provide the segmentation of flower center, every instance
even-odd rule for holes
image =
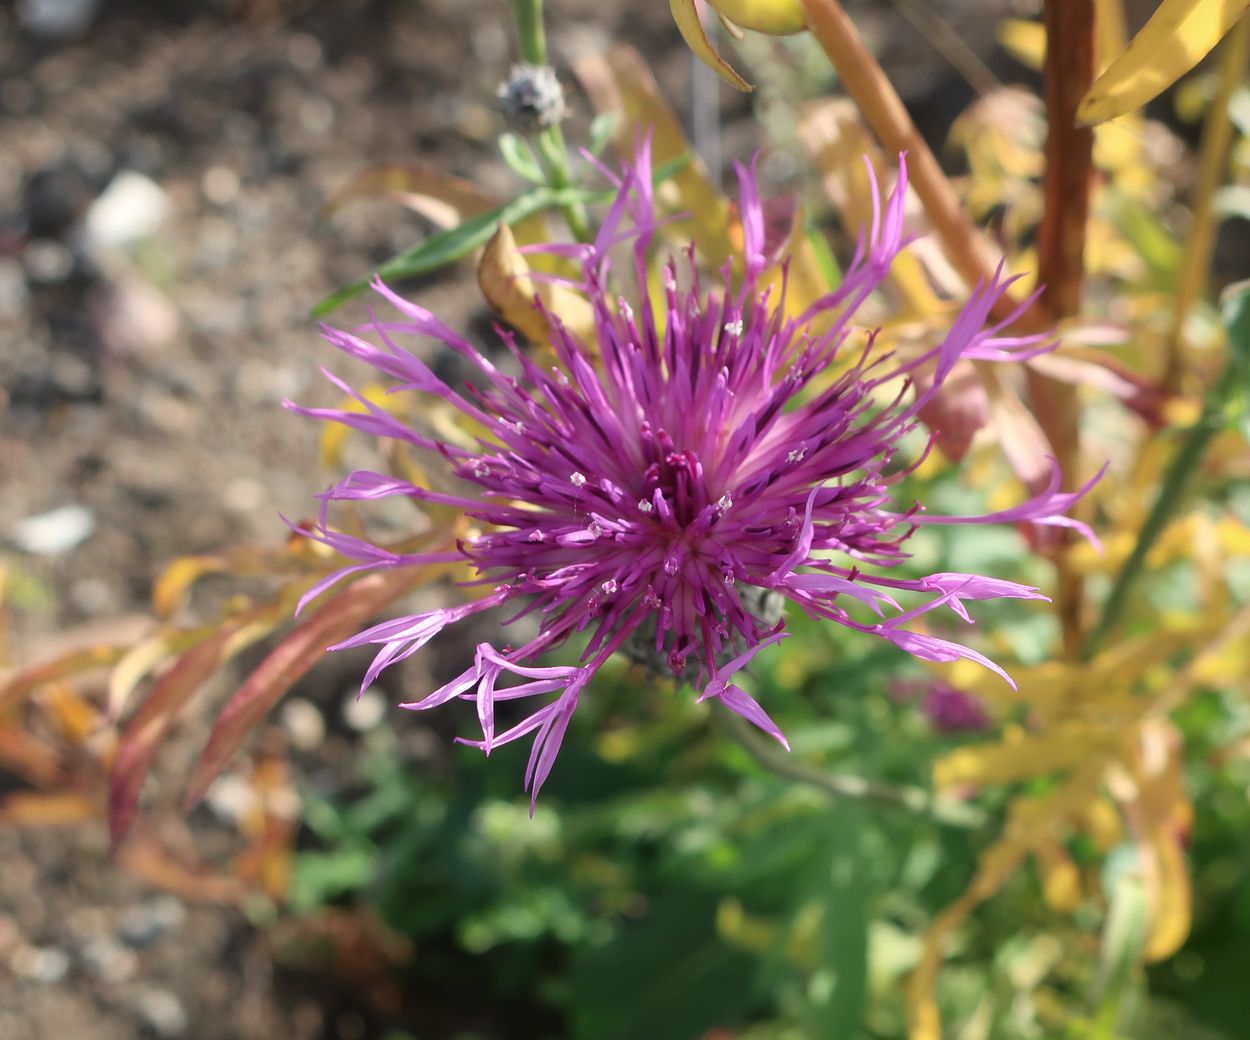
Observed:
[[[653,432],[645,424],[642,432],[645,457],[650,460],[643,474],[641,502],[652,503],[658,490],[672,513],[672,525],[680,529],[690,526],[698,515],[712,500],[704,478],[703,467],[696,451],[692,449],[679,449],[664,429]]]

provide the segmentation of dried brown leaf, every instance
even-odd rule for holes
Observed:
[[[398,568],[392,571],[372,575],[357,581],[325,600],[312,616],[287,636],[264,660],[231,698],[218,718],[205,748],[193,771],[186,798],[187,807],[196,804],[248,734],[271,709],[296,680],[304,675],[326,652],[326,647],[349,636],[387,604],[407,592],[426,576],[422,568]]]

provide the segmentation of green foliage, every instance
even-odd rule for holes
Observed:
[[[432,234],[413,247],[390,258],[377,267],[376,276],[389,281],[426,275],[455,263],[485,245],[501,222],[512,225],[547,210],[610,200],[611,192],[573,188],[552,188],[543,183],[538,183],[507,203],[469,218],[452,228]],[[505,135],[500,144],[502,154],[513,170],[529,180],[538,180],[542,176],[531,148],[515,136]],[[367,290],[371,280],[367,278],[356,281],[324,298],[312,308],[311,317],[320,319]],[[657,166],[653,172],[653,182],[658,185],[670,179],[691,161],[686,157]]]

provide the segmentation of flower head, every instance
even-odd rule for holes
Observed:
[[[522,133],[534,133],[555,126],[563,120],[565,113],[565,101],[563,89],[553,67],[519,64],[512,67],[507,79],[497,87],[496,98],[502,113],[509,126]]]
[[[881,283],[903,242],[904,162],[889,200],[875,199],[871,223],[840,286],[796,318],[764,287],[764,220],[752,170],[738,167],[745,249],[736,283],[728,269],[714,288],[703,288],[692,251],[665,266],[658,300],[648,290],[647,259],[656,226],[647,146],[616,180],[617,196],[593,244],[549,248],[580,260],[580,288],[595,310],[595,343],[582,342],[548,314],[557,365],[545,369],[501,331],[514,360],[505,372],[425,309],[374,283],[401,320],[371,324],[376,343],[351,332],[325,329],[330,343],[400,382],[400,389],[442,399],[482,431],[473,446],[432,438],[357,394],[359,411],[295,409],[408,444],[450,461],[461,489],[439,493],[375,473],[356,473],[324,494],[328,501],[404,496],[462,509],[480,528],[457,551],[493,591],[469,603],[384,622],[340,644],[380,648],[364,680],[413,653],[451,623],[493,608],[537,617],[538,635],[518,647],[479,646],[472,664],[452,682],[405,707],[427,709],[459,698],[476,703],[484,750],[533,734],[527,786],[536,797],[578,703],[598,669],[615,651],[644,652],[661,668],[784,742],[780,731],[756,701],[731,680],[755,655],[785,638],[784,605],[886,641],[919,658],[943,662],[965,657],[1002,671],[968,646],[908,628],[918,616],[942,607],[968,622],[967,602],[1000,597],[1042,598],[1034,588],[986,576],[942,572],[915,579],[896,576],[911,531],[935,519],[914,503],[894,503],[899,443],[960,359],[1002,360],[1042,350],[1040,338],[1008,338],[988,317],[1010,282],[999,278],[977,287],[941,342],[905,361],[873,351],[874,335],[852,325],[856,310]],[[470,363],[475,373],[467,391],[454,390],[397,341],[399,335],[432,337]],[[328,530],[324,518],[318,535],[355,562],[343,571],[422,564],[421,555],[398,556]],[[1052,522],[1071,500],[1052,490],[991,520]],[[635,305],[611,293],[612,249],[628,247]],[[496,704],[522,700],[541,706],[503,733],[495,729]],[[574,638],[586,641],[578,666],[541,664],[548,652]],[[921,601],[905,611],[893,598],[901,592]]]
[[[919,700],[919,711],[934,730],[941,733],[980,731],[990,728],[991,719],[984,702],[974,693],[961,689],[939,679],[931,679],[926,681],[905,680],[891,685],[890,694],[897,701]]]

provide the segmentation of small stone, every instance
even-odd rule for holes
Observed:
[[[205,797],[205,803],[218,817],[231,822],[236,822],[243,818],[256,807],[256,795],[251,786],[240,777],[227,775],[218,778],[209,788]]]
[[[35,516],[24,518],[13,525],[11,534],[13,542],[23,551],[32,555],[56,555],[73,549],[91,535],[95,526],[94,515],[87,508],[80,505],[66,505]]]
[[[0,259],[0,317],[7,318],[15,317],[22,312],[29,295],[24,271],[21,264],[11,259]]]
[[[7,914],[0,914],[0,955],[6,955],[20,944],[21,934],[16,921]]]
[[[187,1015],[179,998],[172,992],[166,989],[153,988],[142,991],[136,998],[134,1004],[135,1011],[144,1024],[158,1036],[164,1038],[178,1037],[186,1032],[188,1025]]]
[[[304,99],[298,106],[298,116],[302,128],[309,133],[315,135],[323,135],[333,128],[335,120],[335,115],[333,107],[328,100],[318,97]]]
[[[169,215],[170,205],[166,193],[151,179],[134,171],[123,171],[114,178],[105,190],[91,205],[84,220],[84,232],[88,247],[96,249],[114,249],[124,247],[155,234],[162,226]]]
[[[16,975],[38,982],[49,983],[58,982],[65,977],[70,966],[70,957],[65,951],[55,947],[37,947],[23,944],[17,948],[9,959],[10,967]]]
[[[103,981],[114,983],[124,981],[134,975],[138,965],[138,960],[135,954],[114,937],[105,935],[90,938],[83,945],[80,951],[81,960],[91,972]]]
[[[88,27],[102,6],[103,0],[20,0],[18,7],[18,18],[20,26],[34,36],[49,40],[66,39],[77,35]]]
[[[21,115],[30,110],[36,99],[36,94],[32,86],[24,80],[14,78],[0,84],[0,109],[6,110],[12,115]]]
[[[150,285],[140,280],[128,277],[109,283],[100,294],[93,315],[100,342],[114,354],[150,353],[164,347],[178,335],[180,321],[178,311],[169,298]]]
[[[281,720],[291,742],[300,751],[313,751],[323,743],[325,736],[325,721],[321,711],[311,702],[303,698],[292,698],[284,704],[281,714]]]
[[[241,477],[231,480],[223,489],[222,504],[233,513],[244,515],[255,512],[265,504],[267,496],[265,486],[255,479]]]
[[[69,591],[69,599],[78,610],[87,615],[104,615],[118,610],[118,602],[114,588],[106,581],[97,577],[81,578],[73,583]]]
[[[342,710],[343,721],[350,728],[358,732],[366,732],[375,728],[382,722],[387,710],[386,700],[374,690],[368,690],[358,698],[354,692],[345,700]]]
[[[186,909],[183,903],[173,896],[159,896],[126,910],[118,926],[118,934],[129,946],[142,947],[149,945],[163,933],[177,928],[183,924],[186,918]]]
[[[238,175],[232,170],[223,166],[215,166],[209,168],[204,174],[202,180],[202,189],[206,198],[214,204],[223,206],[228,204],[236,198],[240,189],[240,183]]]
[[[310,33],[298,32],[291,36],[287,45],[288,58],[293,66],[303,71],[315,71],[323,62],[323,50],[322,45],[318,39]]]
[[[27,276],[32,283],[47,285],[55,285],[65,281],[72,272],[74,265],[73,257],[69,250],[60,242],[50,239],[35,239],[28,244],[24,250],[22,256]]]

